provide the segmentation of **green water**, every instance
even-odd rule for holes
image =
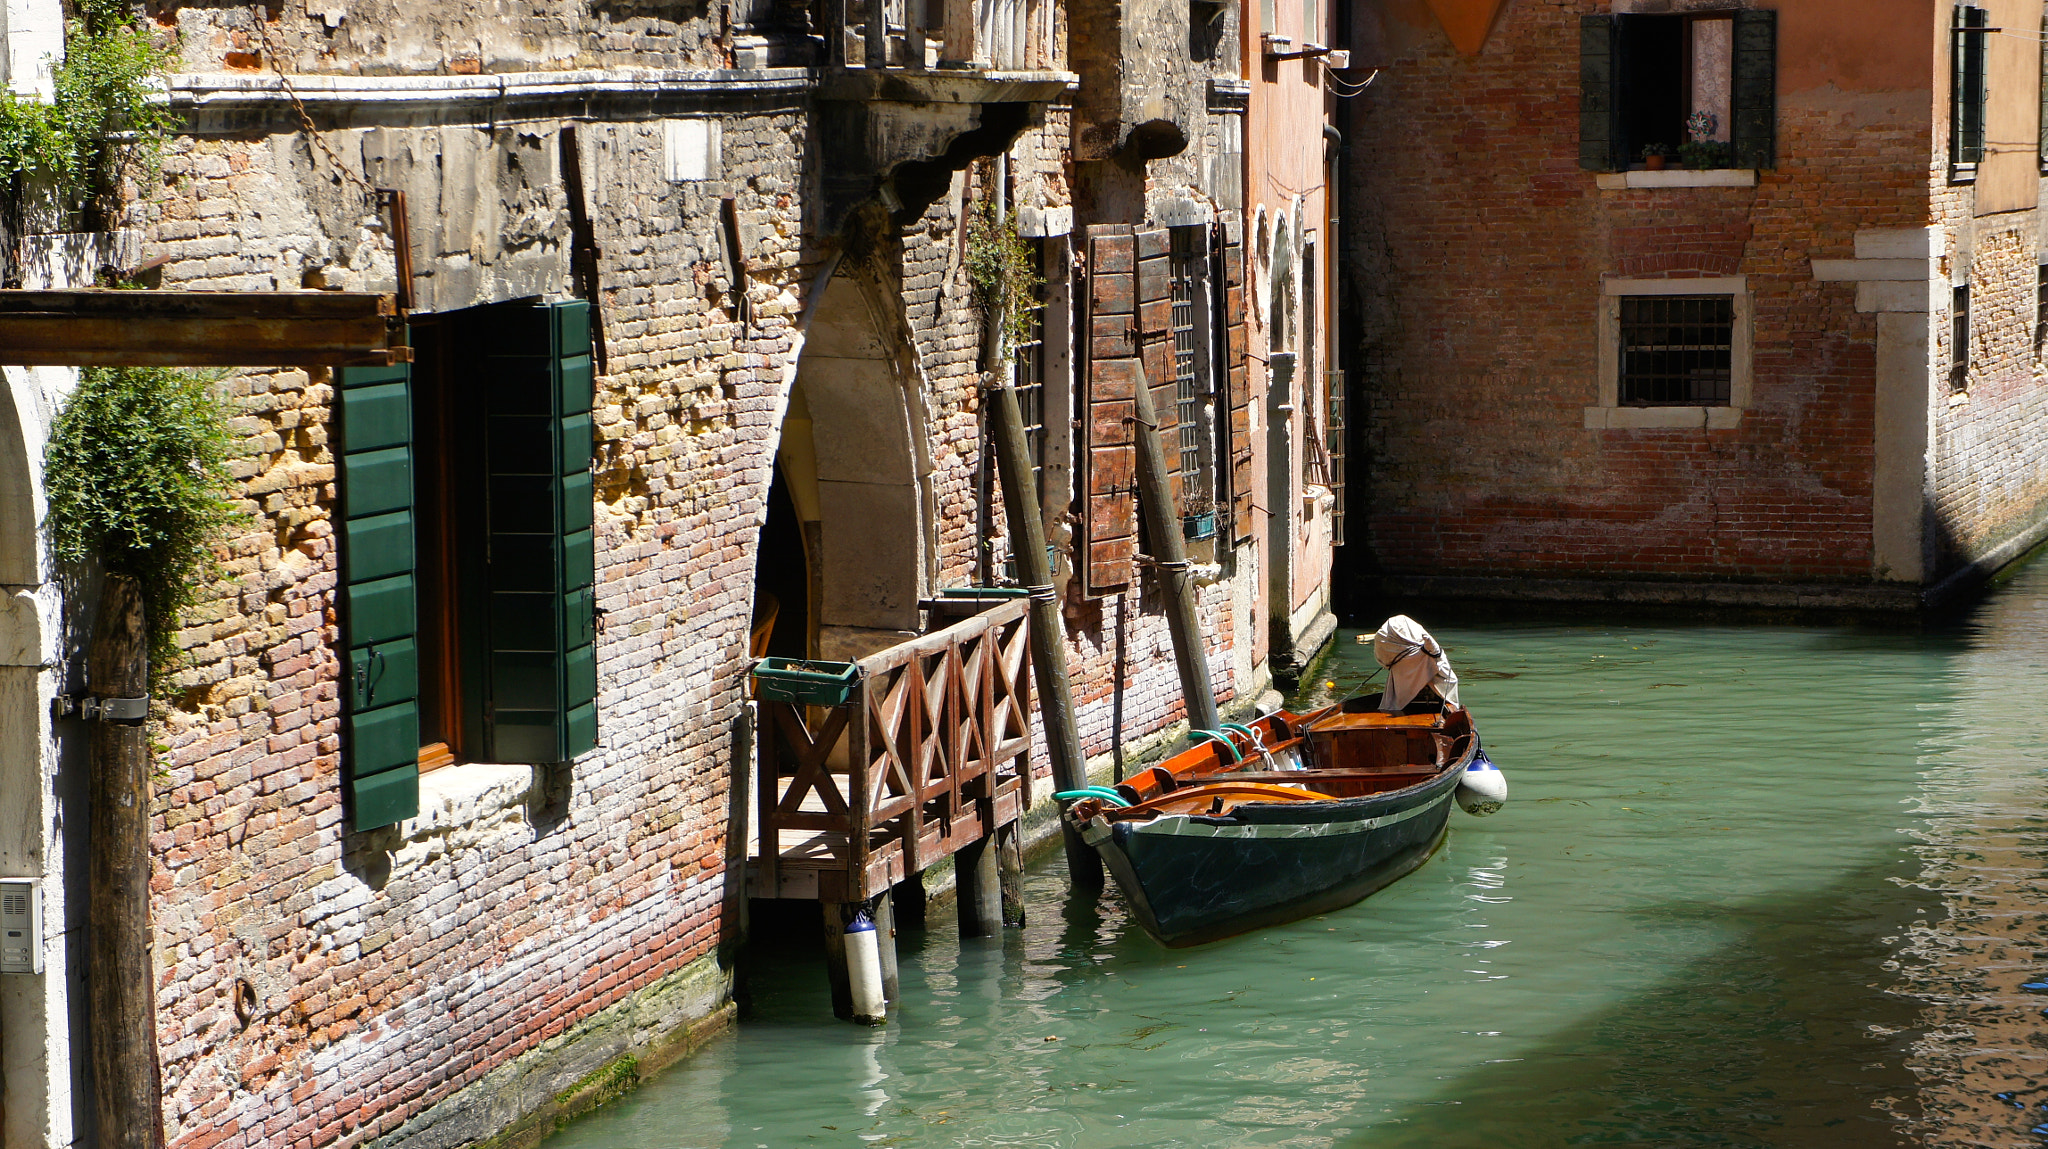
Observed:
[[[2048,969],[2042,862],[2047,856],[2048,564],[2005,586],[1964,622],[1920,632],[1815,627],[1431,623],[1465,677],[1464,699],[1513,788],[1507,808],[1487,820],[1455,813],[1447,848],[1414,875],[1349,910],[1188,951],[1161,950],[1128,920],[1117,893],[1071,894],[1055,851],[1029,873],[1027,929],[963,944],[948,912],[901,939],[903,1001],[887,1028],[871,1031],[832,1021],[815,941],[761,943],[750,960],[752,1012],[736,1032],[549,1142],[551,1149],[832,1146],[1745,1146],[2042,1145],[2030,1081],[2048,1082],[2048,1024],[2019,984]],[[1370,658],[1346,636],[1327,677],[1348,683]]]

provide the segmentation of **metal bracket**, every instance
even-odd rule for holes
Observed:
[[[85,721],[98,721],[139,726],[147,717],[149,701],[148,696],[103,698],[95,695],[60,694],[56,698],[53,709],[56,718],[76,717]]]

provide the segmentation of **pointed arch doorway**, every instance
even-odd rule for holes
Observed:
[[[756,652],[848,662],[897,643],[920,625],[919,601],[930,589],[931,508],[923,413],[901,317],[884,303],[877,286],[853,275],[835,275],[812,310],[781,431],[757,555],[754,620]]]

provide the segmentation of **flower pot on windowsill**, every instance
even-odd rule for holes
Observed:
[[[1184,538],[1191,540],[1212,538],[1216,532],[1216,517],[1213,511],[1200,514],[1183,515],[1183,528]]]
[[[1666,168],[1666,157],[1660,154],[1652,154],[1644,157],[1644,169],[1650,171],[1660,171]]]

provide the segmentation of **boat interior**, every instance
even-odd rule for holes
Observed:
[[[1123,806],[1105,796],[1082,800],[1100,804],[1100,814],[1111,821],[1145,820],[1165,814],[1223,816],[1242,804],[1357,798],[1406,788],[1429,780],[1469,759],[1477,743],[1467,711],[1422,698],[1397,714],[1376,709],[1377,696],[1345,702],[1302,715],[1282,711],[1220,731],[1196,733],[1202,743],[1127,778],[1112,789]],[[1096,813],[1075,809],[1085,819]]]

